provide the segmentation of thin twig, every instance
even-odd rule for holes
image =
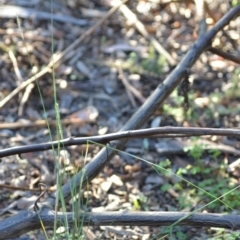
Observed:
[[[126,80],[126,76],[125,76],[121,67],[118,67],[119,75],[120,78],[125,88],[129,99],[133,107],[137,107],[136,101],[135,100],[132,94],[132,93],[129,88],[128,85],[129,84],[127,78]]]
[[[17,60],[13,52],[14,51],[9,50],[9,56],[13,64],[14,71],[16,75],[19,85],[20,84],[23,82],[23,79],[20,72],[18,65]]]
[[[30,152],[42,151],[49,150],[53,148],[58,147],[59,145],[64,147],[71,146],[75,145],[99,143],[104,144],[108,143],[112,141],[123,139],[144,138],[164,138],[169,136],[172,137],[186,137],[208,135],[225,136],[240,137],[240,130],[236,129],[225,129],[203,128],[181,127],[160,127],[156,128],[146,129],[118,132],[99,136],[84,137],[76,138],[72,137],[67,139],[60,140],[46,143],[36,144],[26,146],[22,146],[4,149],[0,151],[0,158],[12,155],[25,153]]]
[[[142,94],[130,84],[123,71],[121,67],[119,66],[118,65],[118,69],[119,71],[120,77],[126,89],[126,90],[131,91],[132,94],[142,103],[144,103],[146,100]]]
[[[39,183],[39,186],[40,194],[36,200],[34,204],[34,207],[35,211],[38,211],[39,209],[38,203],[43,195],[48,191],[48,187],[43,183]],[[41,192],[41,186],[45,187],[44,188],[43,192],[42,190]]]
[[[225,59],[227,59],[234,62],[238,64],[240,64],[240,57],[238,57],[223,51],[220,49],[213,47],[211,47],[206,50],[210,52],[211,52],[224,58]]]
[[[23,114],[23,109],[25,104],[28,100],[31,93],[34,87],[34,84],[32,83],[30,84],[26,87],[26,88],[21,100],[18,111],[18,116],[22,116]]]

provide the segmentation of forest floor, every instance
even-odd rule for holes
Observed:
[[[198,27],[196,5],[190,1],[129,1],[126,5],[130,12],[123,8],[118,9],[78,45],[66,52],[60,62],[55,68],[55,77],[59,110],[62,121],[62,138],[100,135],[117,132],[164,80],[180,61],[197,38]],[[129,210],[134,211],[192,211],[201,208],[201,212],[228,213],[238,213],[240,197],[237,190],[228,194],[222,199],[227,205],[218,202],[205,206],[213,199],[181,179],[184,178],[218,198],[239,184],[240,171],[236,162],[240,155],[240,139],[226,137],[208,136],[199,138],[167,138],[137,139],[128,141],[122,152],[118,152],[97,177],[82,190],[83,201],[82,206],[83,210],[96,212]],[[53,54],[61,53],[108,13],[109,9],[118,1],[111,0],[93,1],[78,0],[64,1],[37,1],[1,0],[0,12],[0,102],[34,74],[47,67]],[[165,102],[141,128],[148,128],[162,126],[205,127],[214,128],[240,128],[240,69],[238,64],[207,51],[202,54],[189,72],[189,76],[174,91]],[[47,142],[51,139],[58,140],[58,135],[54,123],[49,129],[40,121],[46,118],[53,121],[56,117],[54,102],[53,75],[49,70],[37,80],[22,90],[0,109],[0,149]],[[40,182],[44,183],[52,190],[56,189],[56,173],[54,157],[51,150],[42,152],[30,153],[3,158],[0,166],[0,212],[2,218],[8,217],[27,207],[37,199],[39,192],[34,191]],[[158,239],[169,239],[169,235],[163,237],[164,227],[86,227],[84,229],[86,239]],[[96,144],[66,147],[61,153],[61,163],[68,175],[72,175],[95,156],[102,147]],[[214,228],[195,228],[187,226],[174,227],[172,234],[175,239],[229,239],[239,232]],[[240,56],[239,17],[215,37],[212,45],[234,55]],[[232,6],[226,1],[206,1],[206,23],[209,30]],[[42,231],[33,231],[19,239],[46,239]],[[135,14],[144,27],[145,34],[138,30],[130,13]],[[154,163],[172,172],[156,171],[148,162]],[[166,54],[159,52],[153,42],[152,37],[166,50]],[[44,103],[44,110],[41,99],[39,89]],[[48,231],[49,238],[53,232]]]

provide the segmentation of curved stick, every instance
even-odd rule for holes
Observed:
[[[147,129],[133,130],[107,134],[101,136],[81,137],[77,138],[73,137],[66,139],[45,143],[35,144],[23,146],[8,148],[0,150],[0,158],[12,155],[25,153],[29,152],[44,151],[49,150],[53,148],[57,148],[59,145],[63,147],[71,146],[75,145],[100,143],[105,144],[115,140],[125,139],[142,138],[163,138],[172,137],[172,138],[181,136],[182,137],[200,136],[205,135],[228,136],[240,137],[240,129],[223,128],[219,129],[211,128],[184,127],[175,127],[167,126],[165,127],[159,127]]]

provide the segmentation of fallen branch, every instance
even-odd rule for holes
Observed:
[[[126,131],[108,134],[100,136],[82,137],[77,138],[73,137],[66,139],[45,143],[36,144],[16,147],[0,150],[0,157],[3,157],[30,152],[43,151],[49,150],[53,148],[57,148],[60,144],[63,148],[68,146],[99,143],[104,144],[108,143],[112,141],[123,139],[146,138],[165,138],[169,137],[173,138],[181,136],[182,137],[200,136],[207,135],[225,136],[240,137],[240,130],[236,129],[224,129],[204,128],[182,127],[170,127],[160,127],[156,128]],[[71,124],[71,120],[74,124],[74,121],[70,119],[64,119],[69,120],[60,124]],[[78,124],[83,123],[78,119]],[[0,127],[1,130],[1,124]]]
[[[0,233],[1,231],[0,239],[4,239],[16,237],[33,230],[43,228],[39,220],[40,218],[45,228],[53,227],[56,220],[60,225],[67,220],[69,226],[74,226],[76,219],[84,225],[87,226],[153,226],[158,227],[165,226],[169,226],[178,222],[177,225],[182,225],[196,227],[212,227],[227,228],[233,230],[240,229],[240,216],[236,215],[222,214],[200,213],[180,212],[107,212],[103,213],[81,212],[79,216],[72,212],[66,213],[59,212],[56,214],[48,205],[41,205],[40,210],[36,212],[33,208],[33,206],[26,210],[22,211],[17,215],[1,221],[0,226]],[[12,229],[18,230],[13,233]]]

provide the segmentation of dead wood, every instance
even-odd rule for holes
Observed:
[[[102,213],[82,212],[78,215],[71,212],[65,213],[59,212],[56,214],[52,209],[52,208],[46,205],[41,205],[41,206],[38,212],[32,209],[23,210],[19,214],[1,221],[0,230],[1,233],[0,239],[6,239],[16,237],[30,231],[42,228],[39,218],[46,229],[53,227],[56,220],[61,224],[67,219],[69,226],[73,226],[76,219],[85,225],[98,226],[115,226],[119,225],[124,226],[156,226],[158,227],[176,225],[197,227],[217,227],[235,230],[240,229],[240,216],[234,215],[203,213],[177,212],[108,212]]]
[[[236,129],[222,129],[207,128],[187,127],[170,127],[161,127],[146,129],[127,131],[120,132],[102,135],[87,137],[73,137],[56,141],[45,143],[36,144],[24,146],[21,146],[0,150],[0,158],[17,154],[21,154],[29,152],[44,151],[49,150],[53,148],[58,148],[59,145],[63,147],[86,144],[93,144],[95,143],[106,144],[116,140],[125,139],[125,140],[137,138],[172,138],[181,136],[182,137],[186,137],[208,135],[225,136],[240,137],[240,130]],[[65,119],[69,121],[64,121],[60,124],[72,124],[73,120]],[[79,119],[77,123],[82,123]],[[41,119],[41,123],[45,123]],[[0,127],[1,130],[1,124]]]

